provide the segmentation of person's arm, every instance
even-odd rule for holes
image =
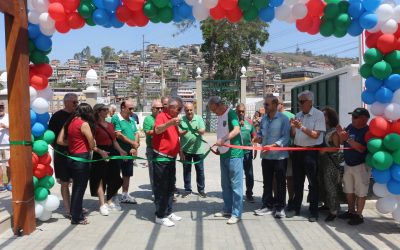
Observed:
[[[113,141],[113,145],[114,149],[116,149],[119,153],[122,157],[123,156],[127,155],[127,152],[122,149],[119,144],[117,140],[115,138]]]
[[[353,149],[361,153],[364,153],[367,149],[368,148],[364,145],[350,138],[349,137],[346,141]]]
[[[230,131],[228,135],[218,140],[216,144],[218,145],[216,146],[222,146],[226,141],[230,141],[231,140],[239,134],[240,134],[240,127],[238,126],[234,126],[233,130]]]
[[[180,122],[180,119],[177,117],[175,117],[165,123],[155,126],[155,132],[156,134],[160,134],[164,132],[171,126],[178,126]]]
[[[89,149],[92,150],[96,147],[95,141],[89,125],[87,122],[84,122],[81,127],[80,129],[82,134],[85,136],[89,144]]]
[[[57,138],[57,144],[63,146],[68,146],[68,141],[66,140],[64,140],[64,127],[63,127],[60,132]]]
[[[288,145],[290,138],[290,129],[291,131],[290,123],[287,117],[283,117],[284,120],[283,125],[281,129],[281,136],[273,145],[273,147],[282,147]]]
[[[293,139],[294,138],[296,134],[295,119],[293,118],[291,119],[290,120],[290,129],[291,127],[290,131],[290,135]]]
[[[138,143],[136,141],[132,140],[131,140],[127,137],[124,135],[123,135],[121,131],[115,131],[116,137],[118,139],[128,144],[133,145],[131,146],[135,148],[135,149],[139,147]],[[135,138],[136,139],[137,135]]]

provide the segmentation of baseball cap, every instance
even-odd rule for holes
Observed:
[[[364,108],[357,108],[352,112],[347,113],[352,115],[359,116],[365,116],[369,118],[370,118],[370,114],[368,110]]]

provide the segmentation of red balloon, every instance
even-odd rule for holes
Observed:
[[[60,0],[50,0],[47,2],[52,3],[61,3],[64,1]]]
[[[371,120],[369,127],[371,133],[376,137],[383,137],[388,133],[390,128],[390,124],[388,120],[387,120],[382,117],[378,116]]]
[[[119,6],[116,10],[116,16],[119,21],[125,23],[129,21],[132,17],[132,13],[133,14],[131,10],[125,6]]]
[[[296,28],[301,32],[306,32],[311,28],[313,24],[313,20],[311,16],[306,16],[305,18],[297,20],[296,23]]]
[[[232,11],[236,8],[237,9],[239,9],[237,5],[238,4],[238,0],[220,0],[219,3],[224,10],[228,11]],[[236,9],[234,14],[231,15],[237,17],[238,13]],[[243,13],[239,14],[242,15],[242,14]],[[229,14],[228,12],[227,15]]]
[[[306,4],[308,11],[308,15],[313,16],[318,16],[318,17],[322,16],[324,12],[323,11],[325,7],[326,3],[324,1],[318,0],[311,0]]]
[[[38,64],[34,66],[33,69],[35,73],[42,74],[49,78],[50,77],[52,76],[53,71],[52,67],[48,64]]]
[[[123,4],[129,8],[129,9],[133,11],[137,11],[142,10],[144,4],[144,0],[123,0]]]
[[[62,21],[66,19],[66,15],[64,10],[64,6],[60,3],[55,2],[50,4],[49,3],[48,12],[50,16],[50,17],[56,21]]]
[[[143,11],[135,11],[133,14],[133,18],[132,18],[136,25],[140,27],[142,27],[148,24],[149,20],[150,19],[146,16],[145,16]]]
[[[382,34],[377,40],[377,48],[383,53],[388,53],[396,49],[397,41],[396,37],[392,34]]]
[[[390,128],[388,132],[389,133],[395,133],[400,134],[400,120],[395,120],[397,121],[393,121],[390,126]]]
[[[44,165],[48,165],[50,164],[52,159],[49,153],[47,153],[44,155],[39,157],[39,163]]]
[[[32,152],[32,164],[34,168],[35,168],[35,167],[39,162],[39,158],[36,154]]]
[[[49,165],[46,166],[45,175],[52,176],[54,172],[53,168]]]
[[[236,7],[236,8],[230,11],[227,11],[227,18],[231,23],[235,23],[240,21],[242,17],[242,10],[241,12],[240,8]]]
[[[313,17],[312,25],[310,29],[306,32],[309,33],[311,35],[315,35],[319,33],[321,24],[321,21],[319,17]]]
[[[136,27],[137,25],[134,19],[132,18],[130,19],[125,23],[129,26],[132,27]]]
[[[70,12],[74,12],[79,7],[80,1],[81,0],[65,0],[61,3],[63,3],[64,8],[67,13]]]
[[[226,12],[218,3],[214,8],[210,9],[210,14],[213,19],[218,20],[222,19],[226,17]]]
[[[366,44],[368,48],[376,48],[377,46],[377,42],[378,38],[383,34],[380,32],[376,33],[373,33],[369,35],[366,39]]]
[[[70,28],[74,29],[78,29],[84,26],[85,22],[84,18],[83,18],[76,12],[72,12],[74,13],[69,14],[68,19],[68,21]]]
[[[374,138],[374,135],[369,131],[365,134],[364,139],[367,143],[370,139]]]
[[[38,179],[43,178],[46,174],[46,165],[40,164],[41,163],[37,164],[33,171],[34,176],[38,178]]]
[[[44,76],[46,75],[38,74],[33,74],[30,78],[30,85],[37,90],[41,90],[45,89],[48,85],[48,77]]]
[[[55,22],[55,26],[56,30],[60,33],[65,33],[69,32],[71,28],[70,27],[68,22],[66,21],[58,21],[60,22]]]

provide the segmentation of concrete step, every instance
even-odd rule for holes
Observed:
[[[12,226],[12,199],[11,192],[6,191],[8,192],[1,192],[0,195],[0,235],[7,231],[8,229],[9,231]]]

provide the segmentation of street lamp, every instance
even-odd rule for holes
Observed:
[[[245,76],[246,72],[246,68],[243,66],[242,65],[241,70],[242,76],[240,77],[245,77],[246,75]]]
[[[197,67],[196,71],[197,75],[197,77],[201,77],[201,75],[202,71],[200,67]]]
[[[85,82],[87,86],[86,90],[93,91],[97,91],[97,90],[96,86],[93,85],[98,84],[98,76],[95,70],[94,69],[90,69],[87,73],[86,75]],[[100,91],[101,93],[101,90]]]

